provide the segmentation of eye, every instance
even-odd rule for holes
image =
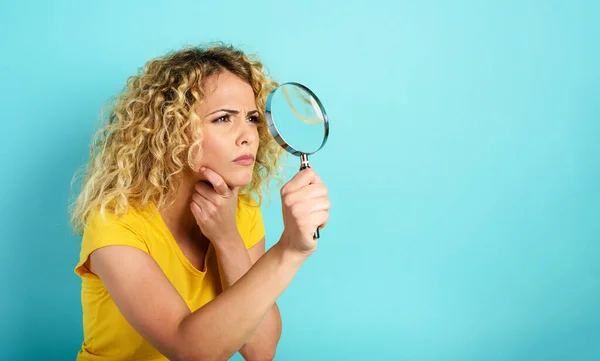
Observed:
[[[249,117],[248,119],[252,122],[257,124],[260,123],[260,118],[256,115]]]
[[[227,114],[213,120],[212,123],[215,123],[226,122],[230,121],[230,116],[231,115]]]

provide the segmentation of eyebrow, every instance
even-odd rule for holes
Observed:
[[[239,114],[239,111],[230,109],[218,109],[206,115],[208,116],[221,111],[232,114],[237,115]],[[247,114],[247,116],[249,116],[253,114],[258,113],[258,110],[252,110],[254,111],[249,111]]]

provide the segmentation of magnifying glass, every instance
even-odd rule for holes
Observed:
[[[293,82],[288,82],[282,84],[270,93],[266,101],[265,112],[266,119],[270,133],[280,146],[292,155],[300,157],[300,170],[311,167],[307,156],[313,154],[320,150],[326,143],[329,135],[329,121],[323,105],[314,93],[304,85]],[[314,235],[315,239],[320,238],[318,228]]]

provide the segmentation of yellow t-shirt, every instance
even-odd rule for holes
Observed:
[[[141,361],[167,360],[128,323],[118,309],[100,279],[89,271],[84,265],[91,252],[101,247],[111,245],[126,245],[135,247],[149,254],[157,263],[185,301],[192,312],[198,309],[216,297],[222,290],[215,250],[210,243],[205,259],[203,271],[195,268],[184,255],[154,205],[150,204],[146,209],[134,210],[119,218],[106,211],[104,219],[97,213],[90,216],[83,234],[80,257],[74,271],[82,280],[81,298],[83,315],[83,326],[84,340],[77,357],[78,361],[122,360]],[[264,225],[260,209],[254,200],[249,201],[239,196],[236,217],[238,229],[247,249],[259,242],[265,235]]]

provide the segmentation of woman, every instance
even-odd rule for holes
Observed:
[[[276,302],[303,263],[316,250],[315,229],[327,223],[330,205],[326,187],[312,169],[302,170],[281,188],[284,231],[275,245],[265,252],[265,231],[260,210],[261,190],[277,173],[280,147],[272,141],[265,123],[263,110],[267,95],[278,85],[266,77],[261,63],[230,46],[218,44],[206,48],[188,47],[148,62],[138,76],[131,77],[112,108],[108,124],[101,130],[92,150],[80,193],[73,206],[72,217],[74,228],[83,234],[80,259],[74,271],[82,278],[82,300],[84,339],[78,360],[225,360],[239,351],[246,360],[273,360],[281,331],[281,319]]]

